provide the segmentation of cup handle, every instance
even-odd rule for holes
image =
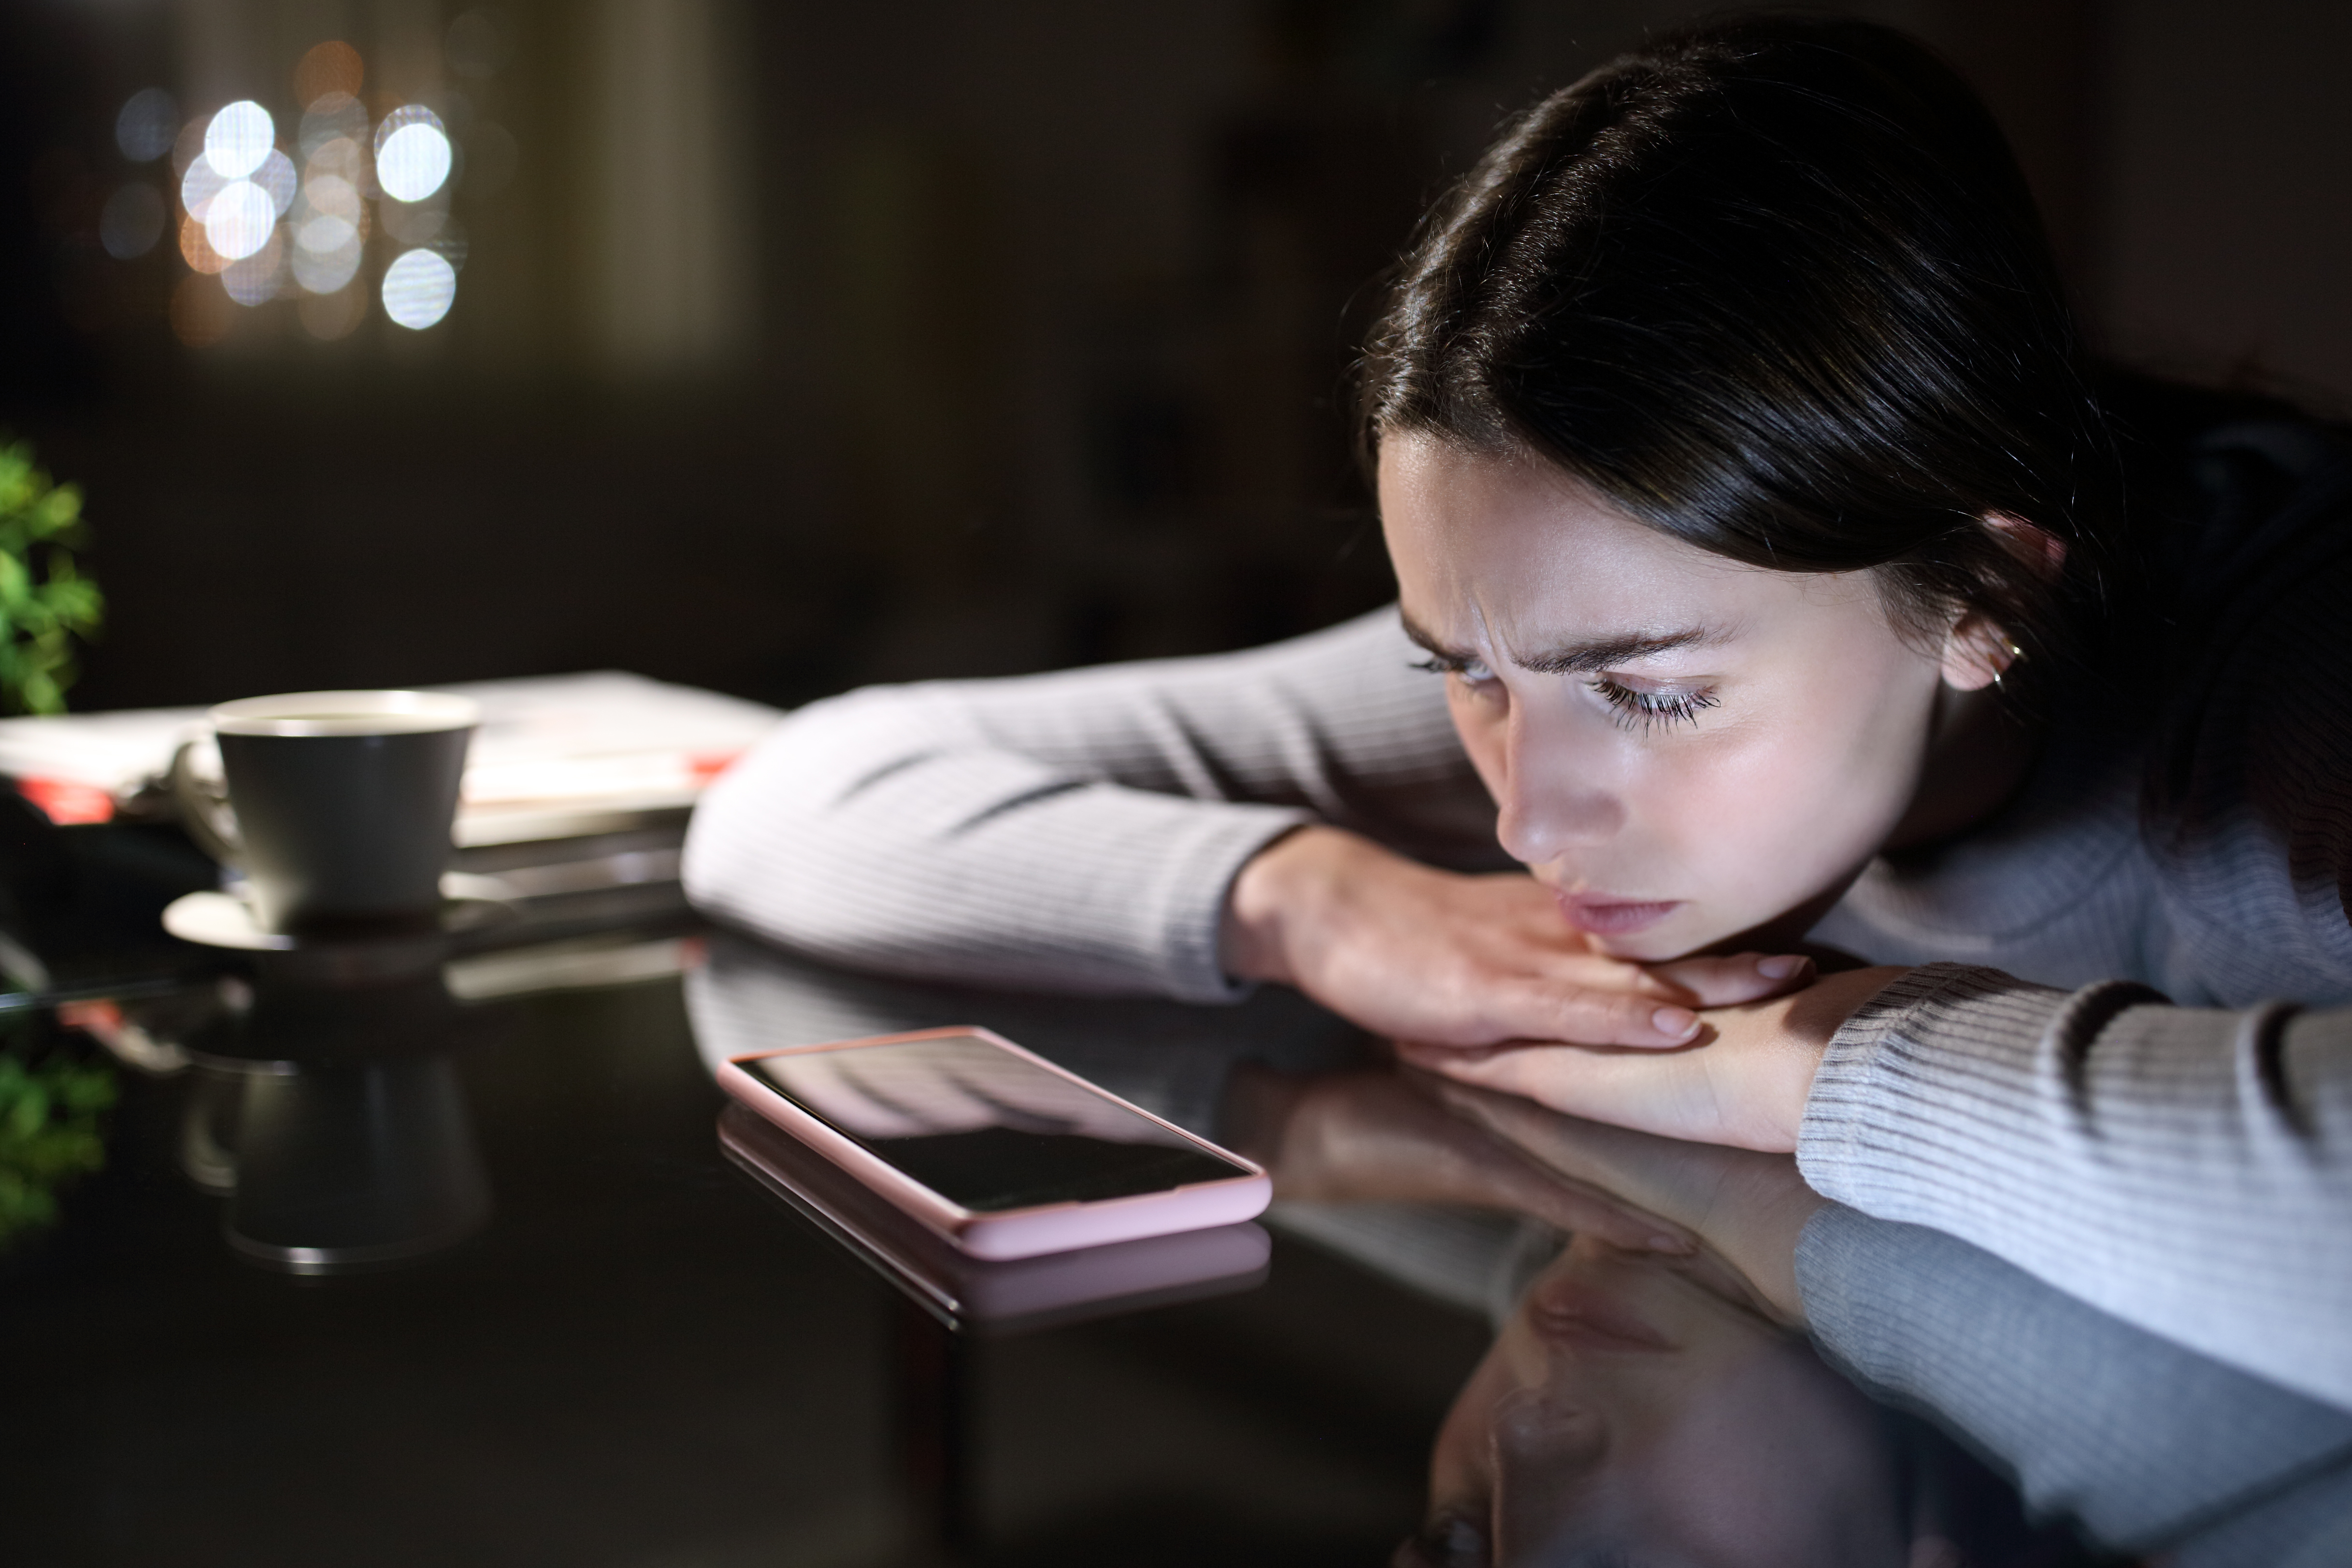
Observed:
[[[186,740],[175,750],[168,775],[171,793],[177,805],[180,822],[200,848],[223,865],[236,866],[242,863],[242,845],[234,811],[225,795],[215,790],[209,781],[200,776],[188,761],[197,741]]]

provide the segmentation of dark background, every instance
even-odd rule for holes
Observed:
[[[1334,401],[1370,290],[1425,200],[1471,160],[1504,114],[1695,8],[1664,0],[517,0],[487,13],[507,58],[493,75],[465,74],[444,47],[459,0],[0,0],[0,426],[34,437],[47,466],[87,488],[110,623],[71,700],[78,708],[197,702],[278,689],[422,683],[613,666],[790,703],[866,680],[995,672],[1237,646],[1321,625],[1386,596],[1386,573]],[[2021,149],[2087,318],[2110,353],[2180,374],[2278,387],[2329,409],[2352,374],[2352,8],[2327,0],[1915,0],[1842,8],[1913,28],[1975,79]],[[310,340],[289,300],[241,310],[220,342],[184,345],[167,307],[186,269],[172,245],[119,262],[97,244],[100,205],[124,180],[172,178],[116,151],[113,116],[131,92],[163,85],[191,115],[251,95],[292,127],[294,63],[332,37],[360,47],[380,101],[438,104],[470,159],[453,203],[470,246],[452,314],[421,334],[371,318],[341,342]]]

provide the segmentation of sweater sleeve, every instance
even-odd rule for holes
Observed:
[[[1319,820],[1363,832],[1420,858],[1467,868],[1497,864],[1493,808],[1450,727],[1441,681],[1420,669],[1391,609],[1307,637],[1241,654],[1108,667],[1010,679],[869,689],[801,710],[719,780],[697,808],[685,853],[688,894],[706,913],[822,958],[874,971],[1019,987],[1218,1001],[1242,994],[1217,963],[1217,937],[1230,881],[1258,849],[1297,825]]]
[[[2307,1011],[2279,1002],[2241,1011],[2174,1007],[2146,987],[2111,981],[2069,994],[1980,969],[1938,963],[1911,972],[1859,1011],[1834,1037],[1814,1081],[1801,1135],[1799,1165],[1816,1191],[1875,1217],[1927,1225],[1976,1245],[2105,1311],[2228,1363],[2343,1405],[2352,1405],[2352,1335],[2345,1330],[2345,1303],[2352,1300],[2352,1010]]]
[[[2283,1564],[2302,1546],[2336,1542],[2352,1503],[2352,1415],[2197,1355],[2092,1309],[1975,1247],[1927,1228],[1875,1221],[1832,1204],[1809,1221],[1797,1251],[1796,1272],[1811,1331],[1829,1356],[1877,1390],[1914,1403],[2004,1463],[2034,1514],[2062,1513],[2084,1521],[2103,1544],[2137,1553],[2169,1547],[2179,1560]]]

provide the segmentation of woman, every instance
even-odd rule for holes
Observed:
[[[2132,385],[2095,390],[2026,191],[1996,128],[1951,72],[1900,36],[1863,24],[1756,20],[1701,26],[1618,61],[1530,110],[1432,216],[1404,263],[1366,362],[1362,405],[1401,608],[1255,653],[1003,681],[871,690],[803,710],[711,792],[688,846],[688,890],[710,912],[834,959],[898,972],[1213,1001],[1262,980],[1291,984],[1441,1072],[1646,1131],[1797,1152],[1816,1189],[1872,1214],[1934,1225],[2226,1358],[2256,1314],[2256,1364],[2352,1401],[2352,1338],[2336,1326],[2352,1285],[2352,1016],[2306,1009],[2352,998],[2352,649],[2335,627],[2352,580],[2343,442],[2276,409]],[[1794,944],[1807,935],[1875,965],[1816,979]]]

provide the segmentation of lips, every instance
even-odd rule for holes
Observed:
[[[1573,927],[1594,935],[1627,935],[1644,931],[1663,921],[1681,907],[1683,900],[1633,900],[1605,893],[1554,893],[1564,919]]]

